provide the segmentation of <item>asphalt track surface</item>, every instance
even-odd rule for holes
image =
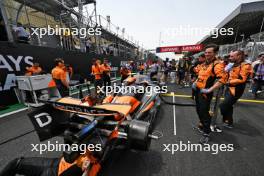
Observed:
[[[157,118],[155,130],[162,132],[164,136],[160,139],[156,141],[152,141],[150,149],[148,152],[121,150],[114,151],[111,158],[103,170],[102,175],[107,176],[168,176],[226,176],[264,176],[264,170],[264,104],[262,103],[244,103],[240,102],[235,106],[234,113],[234,129],[229,129],[223,128],[223,133],[215,133],[211,134],[211,140],[210,144],[234,144],[234,151],[230,152],[220,152],[216,155],[211,152],[201,151],[196,152],[178,151],[173,154],[168,151],[164,151],[164,144],[179,144],[181,140],[185,145],[189,141],[193,144],[197,144],[200,138],[200,134],[192,129],[192,124],[196,123],[198,118],[194,107],[175,107],[175,114],[172,105],[162,104]],[[11,159],[21,156],[30,157],[36,156],[47,157],[59,157],[61,153],[55,152],[48,152],[41,155],[37,152],[32,152],[31,144],[39,143],[38,137],[34,131],[23,136],[0,145],[0,169],[4,167]],[[0,143],[7,140],[33,130],[33,127],[26,115],[26,111],[0,119]],[[174,85],[169,85],[169,91],[173,91],[176,94],[181,94],[190,95],[190,88],[185,88],[181,89]],[[175,102],[180,102],[193,103],[190,98],[175,97]],[[60,137],[50,139],[51,143],[56,141],[63,142]],[[173,101],[173,97],[164,97],[168,101]],[[248,99],[253,97],[247,95],[243,97]],[[219,115],[218,122],[221,125],[221,118]]]

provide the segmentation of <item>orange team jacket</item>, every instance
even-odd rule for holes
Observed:
[[[31,66],[33,67],[29,67],[27,70],[27,71],[26,75],[29,76],[33,75],[34,74],[39,74],[42,70],[42,68],[40,67],[36,67],[38,68]]]
[[[101,79],[102,74],[102,70],[101,66],[97,65],[95,66],[94,64],[92,67],[92,72],[95,76],[96,81],[97,80]]]
[[[201,69],[202,64],[198,64],[196,67],[195,66],[193,70],[196,75],[198,75],[198,74]]]
[[[130,74],[130,70],[122,68],[120,70],[120,74],[123,76],[128,76]]]
[[[202,64],[201,64],[200,68],[196,82],[197,88],[201,89],[205,88],[209,88],[214,85],[215,80],[216,80],[223,84],[226,84],[228,78],[228,74],[224,71],[224,67],[225,67],[224,63],[219,61],[215,59],[214,61],[208,64],[206,62]]]
[[[101,65],[102,72],[104,72],[108,75],[110,76],[111,67],[107,64],[106,65],[104,64]]]
[[[66,76],[65,71],[61,68],[57,66],[51,70],[53,71],[51,72],[52,76],[53,79],[62,80],[66,80]]]
[[[251,64],[250,64],[246,62],[242,62],[242,63],[235,65],[229,73],[228,84],[229,82],[229,89],[232,95],[235,96],[235,92],[238,85],[245,84],[246,84],[247,79],[252,75],[253,70]]]

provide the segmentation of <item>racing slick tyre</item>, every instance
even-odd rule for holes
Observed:
[[[138,150],[148,151],[151,141],[150,137],[149,139],[150,129],[150,123],[143,121],[136,120],[132,120],[129,126],[128,133],[128,140],[131,148]]]

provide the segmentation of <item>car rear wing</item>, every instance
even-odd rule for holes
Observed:
[[[67,102],[69,103],[64,102],[60,102],[60,99],[54,101],[50,100],[41,100],[41,102],[45,104],[49,104],[53,106],[55,108],[62,111],[71,112],[73,113],[86,115],[93,116],[112,116],[120,113],[117,111],[109,110],[101,108],[88,106],[83,104],[76,104],[74,101],[73,103]]]

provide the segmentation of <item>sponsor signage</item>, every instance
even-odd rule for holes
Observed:
[[[54,65],[54,59],[59,57],[64,59],[66,64],[72,64],[74,71],[78,70],[83,77],[89,80],[91,79],[90,72],[93,58],[101,58],[99,59],[107,58],[111,64],[112,68],[116,71],[120,66],[120,62],[124,61],[127,62],[126,59],[120,57],[99,55],[83,53],[71,51],[66,52],[60,49],[36,46],[24,44],[20,44],[12,45],[7,42],[0,42],[0,106],[5,106],[17,103],[17,99],[14,92],[12,88],[16,86],[16,76],[20,76],[25,74],[25,68],[31,66],[34,62],[38,62],[42,68],[46,73],[50,73]]]
[[[203,49],[203,45],[201,44],[197,44],[199,45],[190,45],[176,46],[172,46],[160,47],[156,48],[156,51],[157,53],[168,52],[180,53],[185,52],[198,52],[202,50]]]

